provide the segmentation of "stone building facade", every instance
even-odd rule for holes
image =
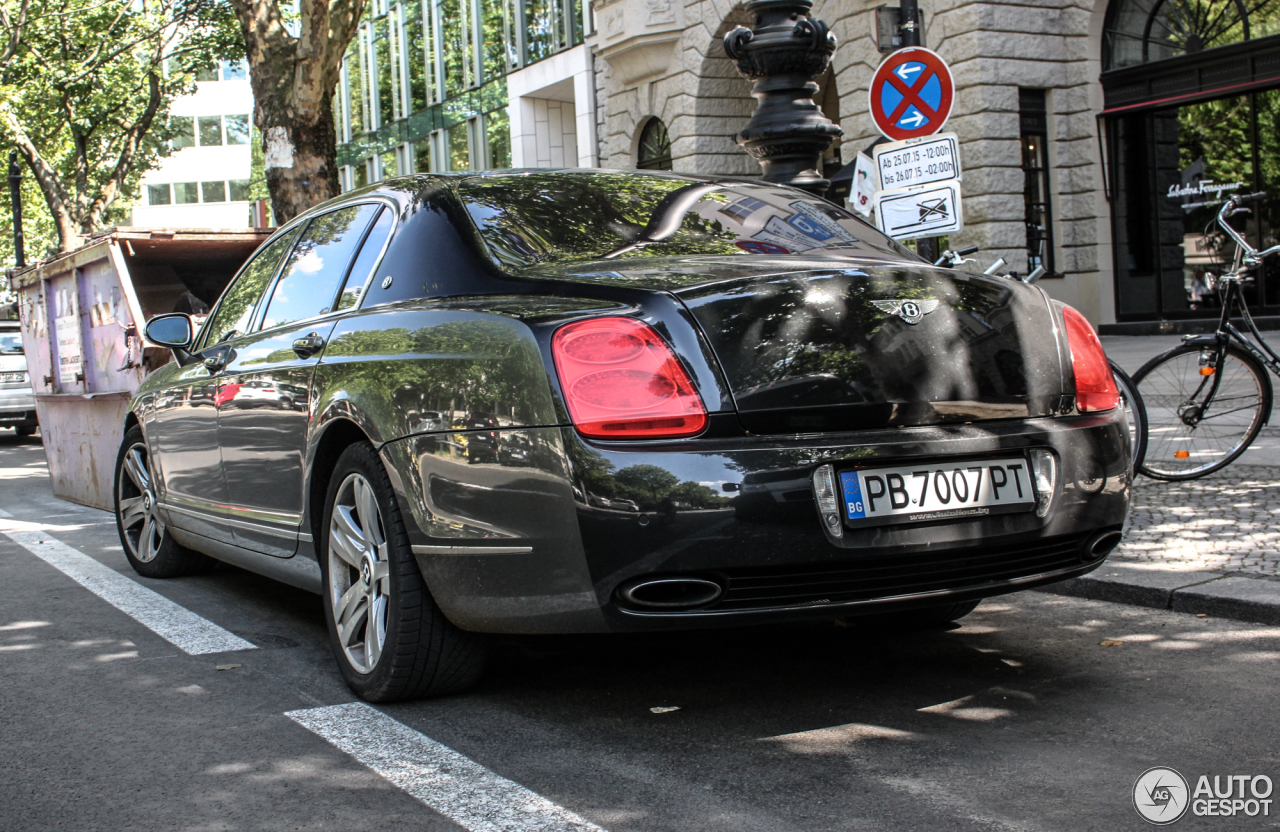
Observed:
[[[945,241],[953,247],[978,245],[981,265],[1000,257],[1021,274],[1042,263],[1050,270],[1042,286],[1099,324],[1206,317],[1213,298],[1197,289],[1230,253],[1201,230],[1217,202],[1185,195],[1206,180],[1222,194],[1280,187],[1280,0],[1241,5],[1233,0],[923,0],[924,44],[947,60],[957,83],[956,101],[946,130],[959,134],[966,228]],[[374,47],[357,83],[356,51],[344,76],[340,155],[349,187],[397,172],[505,167],[654,167],[699,174],[759,176],[759,166],[732,141],[756,107],[749,86],[723,52],[722,36],[738,24],[751,26],[751,16],[734,0],[445,0],[375,0],[391,23],[389,75],[378,77]],[[844,132],[825,168],[831,174],[879,138],[868,111],[868,83],[884,55],[876,40],[877,4],[863,0],[815,0],[812,15],[828,22],[839,43],[816,100]],[[415,34],[395,37],[395,19],[425,27],[427,91],[414,93]],[[1280,312],[1280,267],[1264,274],[1252,299],[1262,311]],[[1249,228],[1259,242],[1275,238],[1280,202],[1273,198]],[[399,97],[377,94],[386,81],[404,87]],[[462,16],[462,35],[451,35],[448,13]],[[427,101],[422,113],[395,102]]]

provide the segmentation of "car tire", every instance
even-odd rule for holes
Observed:
[[[33,426],[19,426],[15,428],[16,435],[19,437],[30,437],[34,435],[36,428]]]
[[[482,636],[464,631],[450,623],[432,598],[413,555],[400,511],[384,465],[371,445],[363,441],[349,447],[339,456],[325,500],[318,551],[323,580],[324,608],[332,648],[345,681],[356,695],[369,702],[388,702],[460,692],[474,684],[484,670],[486,643]]]
[[[149,578],[173,578],[207,571],[217,565],[215,560],[177,544],[158,511],[150,456],[141,427],[136,425],[126,433],[118,455],[114,478],[113,501],[117,530],[127,559],[136,573]]]

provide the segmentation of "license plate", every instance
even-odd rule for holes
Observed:
[[[11,383],[24,381],[25,374],[21,372],[6,372],[4,373],[0,373],[0,383]]]
[[[1009,458],[967,461],[962,463],[936,463],[841,472],[840,478],[847,521],[855,524],[910,522],[977,517],[990,514],[1030,509],[1036,501],[1026,458]]]

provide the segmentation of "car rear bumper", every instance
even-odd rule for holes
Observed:
[[[521,466],[469,463],[432,436],[415,437],[383,447],[403,503],[411,508],[410,538],[429,586],[449,618],[466,629],[499,632],[595,632],[697,627],[876,612],[995,595],[1084,574],[1101,564],[1125,521],[1130,490],[1127,428],[1119,413],[811,436],[621,444],[587,443],[570,428],[516,430],[532,452]],[[1056,492],[1047,517],[1029,512],[846,530],[839,540],[824,534],[812,496],[809,476],[819,464],[891,464],[1025,452],[1032,448],[1052,448],[1060,464]],[[624,591],[640,582],[673,579],[699,581],[719,587],[716,599],[691,607],[652,607],[626,600]],[[624,494],[640,503],[640,512],[594,506],[588,494]]]
[[[23,396],[7,396],[3,394],[10,391],[0,391],[0,428],[25,427],[34,427],[38,425],[37,412],[35,408],[34,398],[28,390]]]

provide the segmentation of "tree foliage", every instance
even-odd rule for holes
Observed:
[[[240,48],[234,19],[226,4],[213,0],[0,0],[0,40],[5,60],[0,65],[0,138],[18,149],[41,196],[56,240],[31,239],[30,251],[38,257],[43,247],[65,251],[75,247],[81,235],[92,233],[124,210],[124,204],[137,190],[139,177],[167,152],[168,109],[174,98],[193,89],[195,73],[222,58],[238,56]],[[34,217],[33,230],[44,231],[41,219]]]

